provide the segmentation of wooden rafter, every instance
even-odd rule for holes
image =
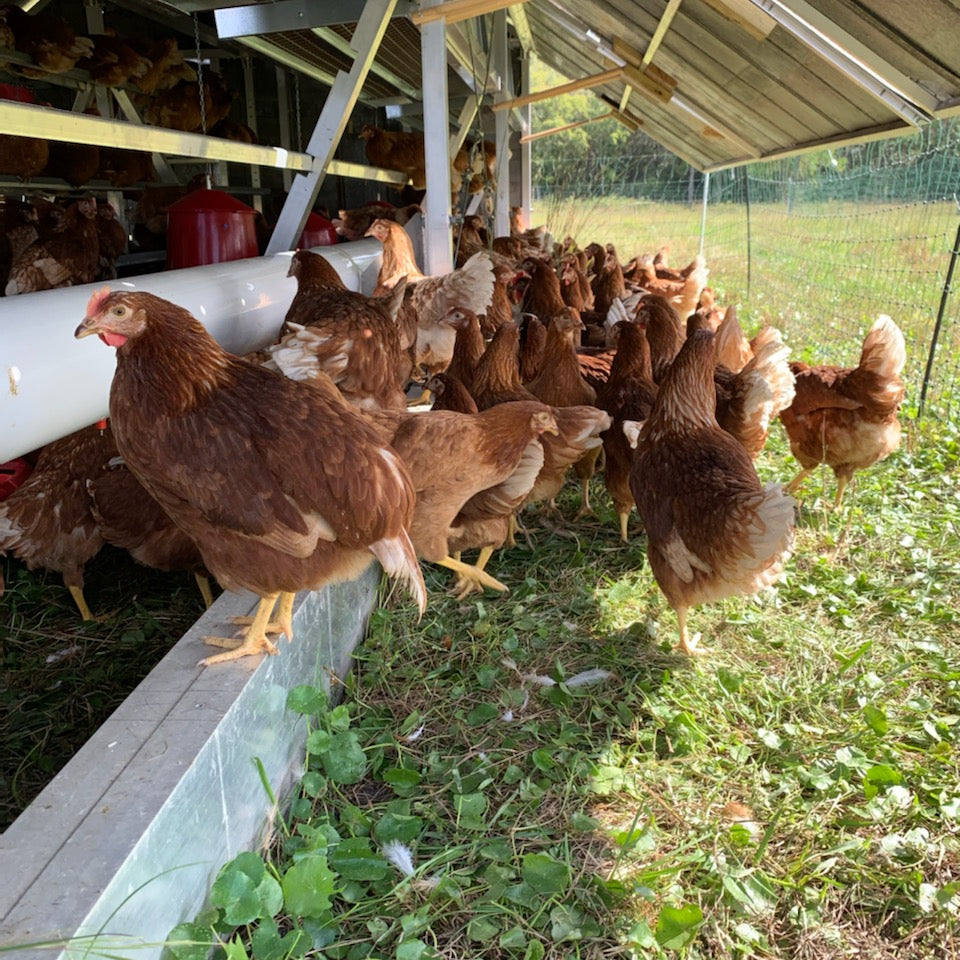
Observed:
[[[618,67],[596,74],[540,91],[528,94],[512,99],[493,104],[491,108],[495,111],[506,110],[551,98],[579,90],[601,85],[621,78],[621,68]]]
[[[520,144],[529,142],[559,133],[585,126],[604,119],[607,119],[615,115],[616,111],[611,109],[605,113],[559,126],[529,134],[520,137]]]
[[[528,0],[447,0],[445,2],[410,13],[410,20],[418,26],[441,19],[445,20],[448,24],[470,19],[522,3],[528,2]]]

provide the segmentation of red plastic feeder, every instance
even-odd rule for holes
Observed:
[[[167,217],[167,269],[174,269],[204,265],[255,257],[259,255],[255,227],[255,210],[224,192],[210,189],[200,189],[189,194],[169,207]]]
[[[338,236],[334,224],[329,220],[315,213],[310,213],[308,217],[297,245],[299,249],[307,249],[318,246],[335,245],[338,241]]]
[[[33,469],[30,463],[22,458],[18,458],[0,465],[0,501],[4,500],[14,492],[29,476]]]
[[[28,88],[4,83],[0,83],[0,98],[11,101],[30,103],[36,103],[36,98],[33,92]]]

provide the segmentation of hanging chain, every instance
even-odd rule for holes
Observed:
[[[199,103],[201,119],[201,132],[204,137],[207,133],[207,121],[205,92],[203,72],[203,61],[201,52],[200,29],[198,14],[194,11],[193,17],[196,60],[196,67]],[[211,190],[213,183],[213,163],[208,161],[206,165],[206,188]]]
[[[304,147],[302,138],[301,117],[301,96],[300,77],[299,73],[294,73],[295,97],[295,110],[296,138],[297,148],[298,152],[302,152]]]
[[[200,28],[198,15],[194,11],[193,16],[194,32],[196,55],[196,69],[198,85],[200,111],[201,115],[201,131],[205,136],[207,132],[207,123],[205,97],[204,83],[203,78],[203,65],[201,51]]]

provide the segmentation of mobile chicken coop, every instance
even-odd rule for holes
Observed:
[[[287,258],[318,198],[334,209],[368,198],[360,182],[400,185],[401,176],[366,166],[354,136],[361,122],[385,119],[424,129],[427,190],[423,237],[424,271],[441,273],[451,266],[448,157],[475,130],[495,141],[500,168],[492,195],[496,233],[507,233],[509,205],[530,206],[530,103],[567,91],[592,87],[625,125],[644,131],[701,171],[710,171],[856,139],[881,138],[956,114],[960,105],[960,55],[953,41],[960,19],[954,5],[804,2],[800,0],[654,0],[611,5],[459,0],[419,6],[381,0],[325,6],[281,0],[247,6],[148,2],[65,10],[80,33],[170,31],[195,64],[231,71],[259,145],[141,123],[137,107],[122,88],[105,89],[75,70],[56,81],[59,109],[5,100],[0,107],[4,135],[149,152],[162,179],[180,182],[182,165],[218,166],[217,183],[245,190],[255,205],[268,196],[282,199],[264,256],[254,259],[123,279],[185,305],[237,353],[264,343],[281,321],[295,287],[286,277]],[[244,665],[199,674],[195,641],[209,621],[250,606],[249,598],[225,598],[198,624],[0,840],[3,881],[0,946],[78,938],[69,952],[145,955],[160,948],[129,943],[158,944],[174,923],[196,911],[220,862],[254,841],[269,811],[254,757],[279,796],[298,764],[304,730],[284,717],[284,692],[296,682],[346,670],[373,599],[373,583],[369,579],[300,600],[297,643],[250,673]],[[91,290],[74,287],[5,300],[0,307],[0,342],[8,386],[2,398],[3,461],[103,416],[113,366],[107,352],[80,355],[70,335]],[[372,240],[329,251],[351,287],[368,290],[379,250]],[[550,92],[528,90],[526,63],[539,56],[571,79]],[[37,179],[16,191],[65,186]],[[11,68],[30,64],[27,56],[10,53]],[[100,116],[82,112],[96,102]]]

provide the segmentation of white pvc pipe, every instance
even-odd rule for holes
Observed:
[[[90,295],[105,284],[97,283],[29,294],[0,298],[0,363],[3,375],[0,392],[0,464],[106,417],[109,393],[115,365],[115,353],[94,337],[77,341],[72,333],[83,318]],[[296,290],[296,279],[286,277],[291,252],[114,280],[106,284],[113,289],[141,290],[155,294],[189,310],[228,351],[241,354],[261,348],[274,340]],[[335,267],[348,288],[370,294],[375,284],[382,251],[379,241],[370,239],[315,249]]]

